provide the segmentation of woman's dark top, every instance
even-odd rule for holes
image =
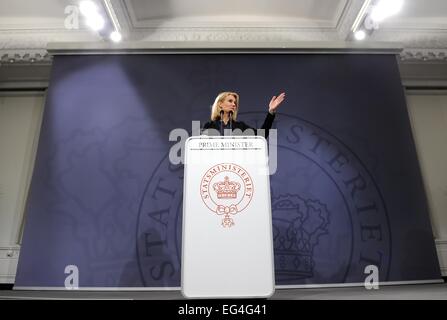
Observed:
[[[214,129],[218,131],[222,135],[225,129],[239,129],[243,132],[248,129],[252,129],[255,135],[257,134],[256,130],[248,125],[241,121],[232,121],[231,124],[229,120],[226,125],[219,119],[214,121],[210,121],[204,124],[202,130],[210,129]],[[269,133],[269,129],[271,129],[273,122],[275,118],[275,114],[268,113],[261,128],[265,130],[265,137],[267,140]]]

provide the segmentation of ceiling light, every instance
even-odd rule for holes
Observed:
[[[366,35],[365,31],[361,30],[357,30],[359,31],[356,31],[354,35],[355,39],[360,41],[365,39]]]
[[[86,21],[86,24],[92,29],[96,31],[101,30],[104,26],[105,22],[103,18],[103,17],[98,14],[94,14],[96,15],[89,16]]]
[[[379,22],[383,21],[386,18],[393,15],[398,13],[401,9],[403,5],[403,0],[381,0],[374,8],[371,13],[371,17],[374,21]]]
[[[120,42],[122,38],[122,36],[119,32],[115,31],[113,31],[110,36],[110,39],[115,42]]]
[[[91,1],[87,0],[84,0],[83,2],[82,0],[79,6],[80,11],[84,16],[88,17],[96,14],[98,9],[96,5],[96,4]]]

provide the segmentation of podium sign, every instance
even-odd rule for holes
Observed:
[[[208,137],[190,137],[185,144],[185,156],[183,210],[182,275],[181,280],[182,292],[185,297],[194,298],[207,297],[211,298],[230,297],[270,297],[274,291],[274,270],[272,232],[271,204],[266,141],[263,137]]]

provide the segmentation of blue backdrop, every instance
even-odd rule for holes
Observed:
[[[236,91],[241,95],[239,119],[256,127],[261,124],[272,96],[285,90],[288,98],[279,108],[274,127],[278,128],[278,172],[271,177],[276,283],[280,285],[364,282],[364,267],[373,263],[379,267],[380,281],[404,281],[441,279],[427,208],[427,204],[395,56],[391,55],[263,55],[245,54],[223,55],[133,55],[55,56],[26,214],[27,219],[15,285],[19,287],[64,287],[66,265],[76,265],[79,269],[79,286],[84,287],[179,287],[180,279],[183,167],[170,164],[167,155],[173,143],[168,140],[169,132],[176,127],[191,131],[191,120],[208,121],[212,102],[220,91]]]

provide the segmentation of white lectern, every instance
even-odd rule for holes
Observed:
[[[218,137],[199,136],[189,138],[185,145],[185,155],[183,211],[182,275],[181,279],[182,293],[187,298],[227,298],[232,297],[263,298],[271,296],[274,291],[274,270],[270,189],[266,141],[262,136],[246,137],[242,136]]]

